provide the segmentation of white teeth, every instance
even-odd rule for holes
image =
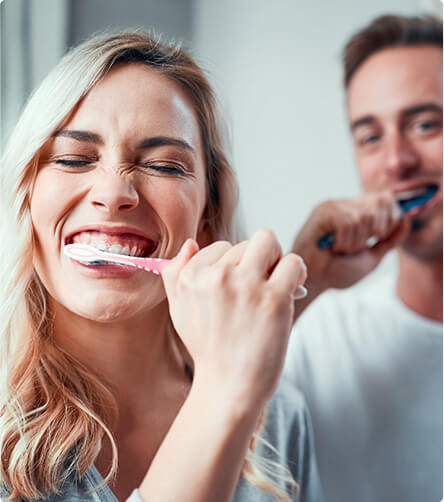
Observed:
[[[109,237],[99,233],[81,232],[73,237],[73,243],[86,244],[103,251],[115,254],[137,257],[143,256],[146,246],[143,242],[139,242],[140,239],[130,238],[122,238],[117,241],[116,237]]]
[[[91,240],[91,235],[89,233],[83,232],[79,235],[81,235],[81,239],[84,244],[90,244]]]
[[[92,240],[89,245],[99,250],[115,254],[137,256],[142,256],[144,250],[134,245],[130,253],[130,249],[129,245],[122,246],[118,244],[114,244],[110,245],[105,242],[97,241]]]
[[[401,192],[397,193],[396,196],[397,200],[403,200],[413,198],[422,195],[427,191],[427,187],[421,187],[423,188],[414,189],[409,191]]]
[[[123,252],[123,247],[119,245],[114,244],[110,246],[109,246],[107,251],[111,253],[121,254],[125,254]]]

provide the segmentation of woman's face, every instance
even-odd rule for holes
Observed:
[[[203,233],[202,217],[206,202],[205,169],[199,127],[191,102],[183,90],[154,69],[141,64],[116,66],[94,87],[78,106],[67,123],[59,129],[44,147],[31,199],[31,215],[36,238],[35,269],[52,298],[59,304],[82,317],[104,322],[129,319],[161,303],[166,298],[160,278],[144,271],[113,266],[91,268],[69,259],[62,251],[66,243],[81,242],[122,254],[172,258],[188,237],[200,239]]]

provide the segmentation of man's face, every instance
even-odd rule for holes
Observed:
[[[364,191],[375,191],[388,188],[396,194],[403,193],[403,198],[423,194],[429,185],[438,186],[438,191],[428,203],[411,211],[412,221],[412,230],[402,249],[421,260],[431,260],[442,259],[442,231],[443,225],[442,204],[442,50],[438,47],[424,45],[413,47],[400,47],[385,49],[369,57],[356,72],[351,80],[347,95],[349,121],[354,140],[356,158]]]

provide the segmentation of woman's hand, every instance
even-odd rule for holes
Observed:
[[[190,239],[186,241],[178,255],[162,274],[170,306],[170,312],[175,328],[194,360],[195,381],[202,381],[228,396],[244,403],[247,407],[256,404],[262,408],[276,387],[282,369],[293,316],[293,295],[306,278],[306,268],[301,258],[292,253],[283,257],[280,247],[272,231],[260,230],[252,239],[233,246],[227,242],[219,241],[199,251],[196,243]]]

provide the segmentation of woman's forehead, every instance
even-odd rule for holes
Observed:
[[[148,136],[172,136],[180,138],[192,145],[197,150],[201,149],[200,133],[195,111],[191,100],[179,84],[167,78],[155,69],[140,63],[118,65],[103,77],[91,90],[78,106],[65,127],[72,129],[89,130],[114,140],[129,135],[135,139]]]

